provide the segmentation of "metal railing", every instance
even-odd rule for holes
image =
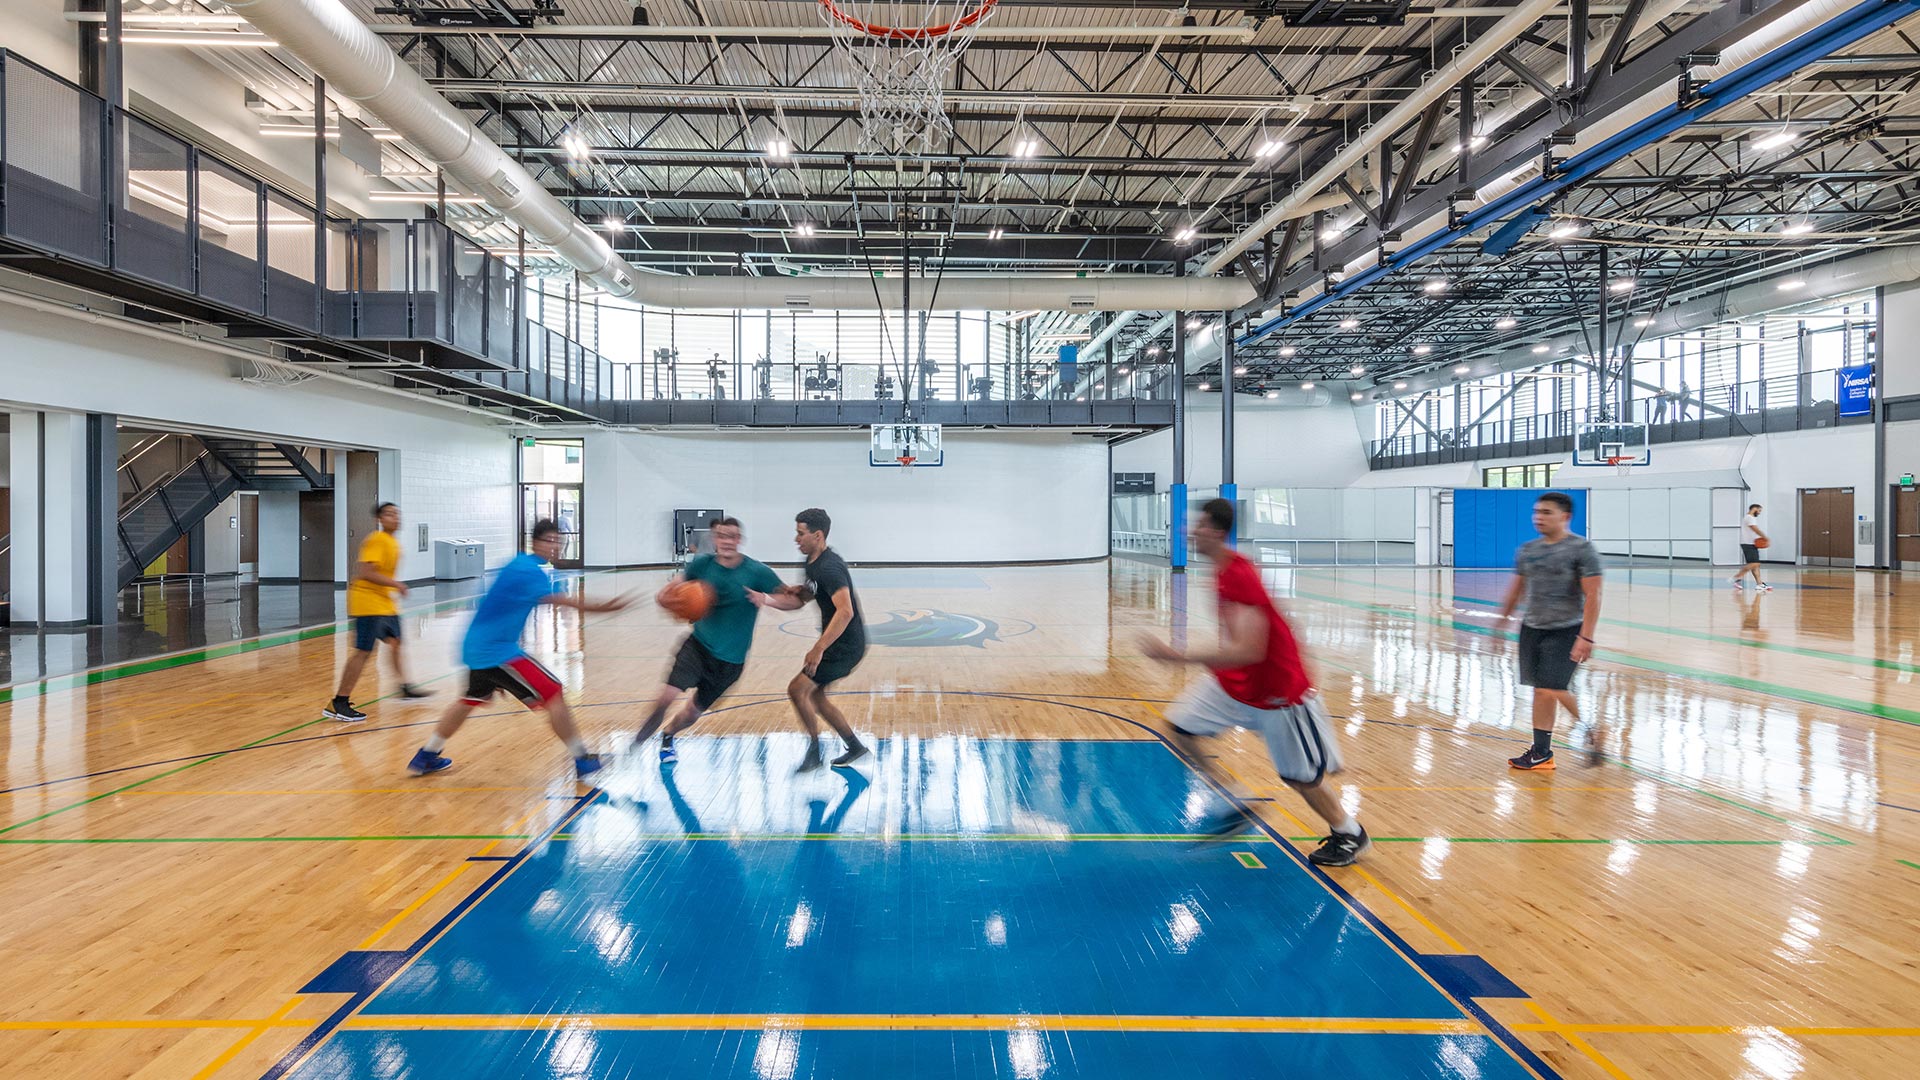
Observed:
[[[1633,400],[1630,421],[1648,424],[1652,443],[1690,441],[1829,427],[1840,423],[1835,371],[1827,370],[1793,376],[1638,397]],[[1431,426],[1410,419],[1398,435],[1369,442],[1370,457],[1375,469],[1501,457],[1516,454],[1570,451],[1575,434],[1583,424],[1621,419],[1590,407],[1457,426]]]

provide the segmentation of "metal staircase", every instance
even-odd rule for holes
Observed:
[[[317,469],[298,448],[285,444],[199,437],[203,450],[182,468],[122,501],[119,517],[121,555],[118,573],[119,586],[125,587],[236,491],[330,489],[332,476]]]

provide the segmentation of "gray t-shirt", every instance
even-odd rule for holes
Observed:
[[[1556,544],[1537,538],[1522,545],[1516,555],[1515,572],[1524,578],[1526,585],[1523,625],[1537,629],[1557,629],[1581,625],[1584,612],[1584,594],[1581,587],[1581,579],[1601,576],[1602,572],[1596,549],[1585,537],[1570,533]]]

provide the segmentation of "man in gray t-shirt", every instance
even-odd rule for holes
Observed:
[[[1524,770],[1554,770],[1551,738],[1558,708],[1564,707],[1577,724],[1581,717],[1569,684],[1579,665],[1590,657],[1600,606],[1602,572],[1596,549],[1586,538],[1569,532],[1573,500],[1561,492],[1546,492],[1535,503],[1532,522],[1541,536],[1522,545],[1516,555],[1514,574],[1501,608],[1501,619],[1511,619],[1524,596],[1525,610],[1517,645],[1520,683],[1533,687],[1533,743],[1528,752],[1508,760],[1512,768]],[[1590,748],[1597,761],[1601,737],[1597,727],[1590,736]]]

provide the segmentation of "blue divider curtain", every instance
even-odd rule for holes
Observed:
[[[1517,547],[1538,535],[1532,525],[1532,509],[1539,496],[1549,489],[1465,488],[1455,490],[1453,508],[1453,535],[1454,565],[1458,568],[1511,568]],[[1585,536],[1587,532],[1587,491],[1583,489],[1551,489],[1563,491],[1575,502],[1570,531]]]

